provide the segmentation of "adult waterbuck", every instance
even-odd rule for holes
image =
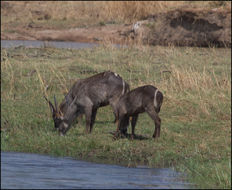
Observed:
[[[122,95],[129,91],[129,86],[119,75],[115,73],[110,71],[106,71],[92,76],[88,78],[79,80],[74,84],[58,108],[55,97],[54,96],[55,104],[55,108],[52,103],[45,98],[48,102],[51,110],[54,122],[55,128],[58,128],[60,136],[66,134],[75,118],[81,114],[85,114],[86,122],[86,132],[91,134],[92,129],[95,119],[98,108],[104,106],[111,105],[115,116],[115,120],[117,120],[116,114],[116,106],[119,99]]]
[[[158,115],[159,112],[163,101],[163,94],[155,87],[151,85],[146,85],[137,88],[123,95],[118,102],[118,103],[116,107],[116,112],[118,120],[117,126],[117,130],[115,136],[119,132],[126,134],[125,133],[129,124],[129,117],[132,117],[131,123],[132,129],[132,136],[131,134],[132,139],[134,138],[135,134],[135,127],[138,117],[139,113],[147,112],[148,114],[153,120],[155,124],[155,130],[153,136],[153,138],[159,137],[160,135],[161,120]]]

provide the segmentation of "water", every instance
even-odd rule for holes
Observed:
[[[172,188],[177,189],[189,188],[190,184],[183,181],[180,174],[170,169],[154,169],[139,167],[141,168],[130,168],[114,165],[99,164],[88,162],[74,160],[70,158],[64,158],[47,156],[36,154],[32,154],[12,152],[1,152],[1,188],[15,188],[20,189],[30,188],[63,189],[80,188],[91,189],[89,188],[100,189],[109,188],[113,189],[126,188],[136,189],[163,188],[168,189]]]
[[[85,48],[89,48],[98,46],[98,44],[94,43],[89,43],[71,42],[51,41],[47,42],[43,41],[23,40],[1,40],[1,47],[4,48],[9,48],[22,46],[32,48],[39,48],[47,46],[49,47],[62,48],[76,49]],[[118,48],[123,47],[127,47],[124,45],[114,44],[113,46],[117,47]]]
[[[69,42],[53,41],[46,42],[44,41],[23,40],[1,40],[1,47],[4,48],[8,48],[21,46],[28,47],[39,48],[47,46],[59,48],[67,48],[74,49],[85,48],[89,48],[97,46],[97,44],[93,43],[87,43],[73,42]]]

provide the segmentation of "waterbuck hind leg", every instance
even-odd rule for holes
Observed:
[[[117,137],[119,133],[119,131],[121,120],[118,119],[116,122],[117,129],[116,130],[114,136]]]
[[[161,120],[156,112],[154,108],[149,108],[151,109],[147,109],[146,111],[150,117],[151,117],[155,124],[155,130],[153,134],[153,138],[159,137],[160,136]]]
[[[116,120],[116,124],[117,128],[115,134],[114,135],[116,138],[120,136],[121,132],[121,128],[123,127],[123,123],[124,117],[121,117]]]
[[[116,105],[114,103],[110,102],[110,104],[112,108],[114,116],[115,117],[113,123],[115,123],[116,124],[118,119],[117,116],[116,112],[117,113]]]

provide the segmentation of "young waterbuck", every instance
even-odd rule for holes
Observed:
[[[52,103],[45,98],[48,102],[52,112],[52,116],[54,121],[55,128],[58,128],[60,135],[63,135],[67,132],[75,118],[81,114],[85,114],[86,122],[86,132],[91,133],[92,129],[95,119],[98,108],[104,106],[111,105],[115,116],[115,120],[117,120],[116,114],[116,106],[119,99],[122,95],[129,91],[129,86],[119,75],[115,73],[110,71],[106,71],[92,76],[88,78],[79,80],[74,84],[58,108],[55,97],[54,98],[55,104],[55,108]]]
[[[123,95],[118,102],[117,106],[116,107],[116,112],[118,120],[117,126],[117,130],[116,135],[119,132],[126,134],[125,133],[129,124],[129,117],[132,117],[131,123],[132,129],[132,139],[134,138],[135,134],[135,127],[138,117],[139,113],[147,112],[148,114],[153,120],[155,124],[155,130],[153,136],[153,138],[159,137],[160,135],[161,120],[158,115],[159,112],[163,101],[163,94],[155,87],[151,85],[146,85],[137,88]]]

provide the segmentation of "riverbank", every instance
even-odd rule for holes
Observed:
[[[118,44],[128,44],[159,45],[167,46],[172,45],[179,46],[214,47],[231,47],[231,2],[219,1],[217,2],[128,2],[55,2],[1,2],[1,15],[2,21],[1,26],[1,40],[32,40],[55,41],[90,42],[103,44],[107,42]]]
[[[164,48],[159,46],[153,47],[137,46],[120,49],[108,45],[87,49],[75,50],[48,48],[25,48],[21,47],[9,49],[2,49],[1,56],[2,79],[1,84],[2,91],[1,96],[1,150],[37,153],[61,156],[69,156],[74,158],[102,163],[112,163],[132,167],[138,165],[146,165],[150,167],[173,167],[179,171],[187,173],[189,181],[195,184],[200,188],[231,188],[231,109],[230,105],[231,99],[231,54],[230,49],[175,47]],[[92,134],[85,134],[85,121],[81,119],[68,132],[66,136],[61,137],[54,131],[53,122],[49,108],[42,95],[46,94],[52,101],[54,93],[59,103],[76,79],[87,77],[105,70],[112,70],[124,78],[130,84],[131,89],[146,84],[152,84],[159,88],[164,94],[164,101],[160,114],[162,120],[161,137],[156,140],[152,139],[154,128],[154,122],[144,113],[139,118],[135,131],[137,138],[133,141],[126,138],[114,140],[111,133],[116,130],[112,110],[109,106],[99,109]]]

